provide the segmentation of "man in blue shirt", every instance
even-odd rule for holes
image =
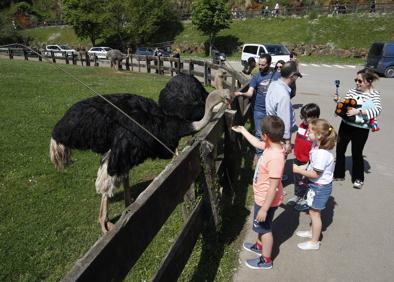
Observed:
[[[281,78],[271,84],[266,95],[266,109],[267,115],[271,115],[280,117],[283,121],[285,126],[285,129],[283,138],[285,142],[285,148],[288,155],[291,151],[291,135],[297,128],[295,120],[295,116],[292,104],[290,99],[290,94],[291,90],[290,85],[296,81],[300,77],[302,77],[301,73],[298,71],[297,64],[293,61],[289,61],[284,64],[281,69]]]
[[[273,79],[273,73],[270,68],[271,60],[272,60],[271,55],[267,54],[261,54],[258,62],[259,70],[257,74],[253,76],[249,84],[248,92],[234,92],[235,96],[242,96],[250,98],[253,98],[254,107],[253,108],[254,123],[255,129],[255,136],[261,140],[260,124],[262,120],[266,115],[265,99],[268,87]],[[254,162],[255,163],[262,153],[262,149],[256,149],[256,153],[255,157]]]

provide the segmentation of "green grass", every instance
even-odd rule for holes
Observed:
[[[0,258],[1,264],[0,281],[58,281],[101,235],[101,230],[97,221],[100,201],[100,196],[95,192],[94,183],[99,163],[100,156],[91,152],[74,151],[74,163],[62,173],[56,171],[49,159],[48,148],[52,128],[68,108],[77,101],[92,96],[91,92],[65,75],[50,64],[42,62],[0,59],[0,119],[0,207]],[[195,250],[180,280],[185,281],[200,281],[204,280],[229,281],[238,258],[234,243],[247,215],[245,208],[247,185],[251,180],[250,169],[246,168],[244,173],[249,173],[243,180],[236,202],[236,208],[240,211],[234,220],[234,205],[225,212],[225,221],[229,222],[221,234],[222,240],[207,243],[212,235],[206,231],[197,243]],[[169,77],[126,72],[115,73],[110,68],[85,68],[78,66],[62,65],[62,67],[101,93],[129,92],[157,99],[159,90],[163,88]],[[184,224],[179,206],[129,274],[126,281],[146,281],[156,272],[161,261]],[[165,166],[168,162],[163,160],[153,161],[149,160],[132,170],[130,177],[134,191],[143,189]],[[110,205],[110,219],[117,218],[123,210],[122,191],[118,191]]]
[[[72,27],[70,26],[55,27],[49,26],[47,27],[42,27],[30,29],[22,30],[22,35],[31,37],[34,41],[34,45],[40,46],[43,44],[67,44],[73,47],[85,46],[90,45],[90,41],[86,39],[82,40],[77,37]]]
[[[221,31],[218,35],[216,45],[220,46],[225,49],[232,49],[245,43],[282,43],[286,45],[291,44],[329,44],[332,46],[340,48],[368,48],[373,42],[380,41],[389,41],[394,39],[394,30],[392,27],[393,14],[381,15],[372,16],[368,14],[356,14],[336,17],[322,16],[312,20],[307,17],[303,18],[295,18],[285,17],[263,19],[255,18],[248,19],[244,21],[234,20],[229,29]],[[187,43],[192,44],[204,42],[207,38],[203,36],[192,24],[186,24],[184,30],[176,39],[176,43]]]

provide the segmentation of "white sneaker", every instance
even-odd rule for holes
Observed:
[[[355,180],[354,184],[353,182],[353,187],[359,189],[361,189],[362,188],[364,183],[363,182],[359,180]]]
[[[319,250],[320,244],[320,242],[314,243],[311,241],[307,241],[305,242],[304,242],[297,244],[298,248],[302,249],[303,250]]]
[[[298,231],[297,230],[296,235],[303,238],[312,238],[312,234],[311,230],[308,230],[304,231]]]

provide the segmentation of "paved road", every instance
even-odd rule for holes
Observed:
[[[300,251],[296,245],[303,240],[294,235],[295,231],[308,228],[309,221],[306,213],[298,213],[285,206],[278,208],[274,222],[274,237],[276,241],[274,248],[274,268],[270,270],[251,270],[244,265],[245,260],[255,256],[245,251],[239,245],[239,265],[233,281],[394,281],[394,273],[394,168],[392,143],[394,139],[394,128],[392,124],[394,120],[394,111],[390,109],[394,104],[394,79],[381,78],[375,86],[382,94],[383,112],[379,119],[381,131],[375,133],[371,133],[364,152],[365,156],[367,173],[364,187],[361,191],[353,188],[347,171],[347,181],[339,183],[335,182],[332,197],[327,208],[323,213],[323,237],[320,251]],[[356,71],[362,67],[340,66],[306,65],[300,67],[304,77],[297,82],[297,94],[293,102],[297,112],[297,118],[301,105],[311,102],[315,102],[319,104],[322,110],[321,117],[326,118],[338,129],[340,119],[333,114],[334,106],[331,95],[335,91],[334,80],[341,79],[341,94],[354,85],[353,81]],[[251,229],[249,220],[245,226],[245,241],[255,241],[255,235]],[[293,195],[293,184],[285,183],[286,199]],[[351,156],[349,150],[346,156]]]

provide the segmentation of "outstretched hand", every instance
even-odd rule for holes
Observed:
[[[241,133],[243,133],[241,132],[245,129],[244,126],[232,126],[232,128],[231,129],[236,132]]]

